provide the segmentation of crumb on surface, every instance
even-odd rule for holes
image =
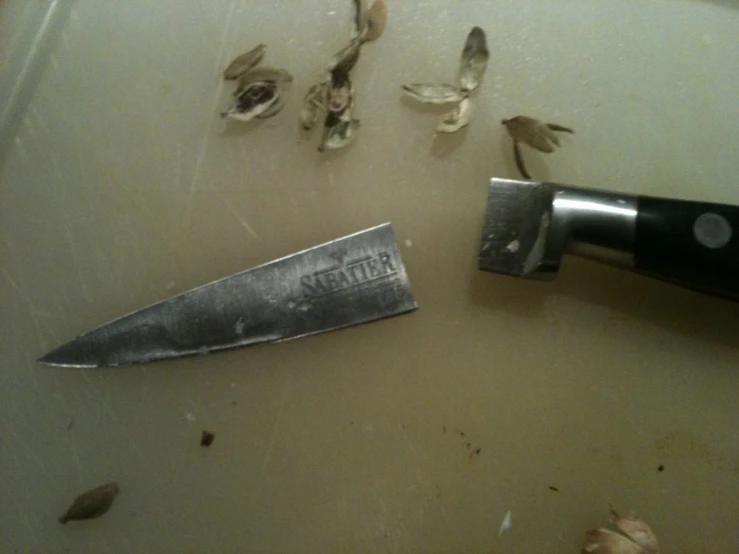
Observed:
[[[205,430],[203,430],[201,436],[200,445],[206,447],[210,446],[213,442],[215,437],[215,434],[209,431]]]

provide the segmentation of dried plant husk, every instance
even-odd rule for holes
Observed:
[[[278,100],[280,96],[280,88],[277,82],[273,81],[256,81],[246,86],[237,97],[229,109],[220,115],[234,120],[246,122],[267,113],[270,109]]]
[[[452,133],[457,131],[468,125],[474,111],[474,106],[472,102],[469,98],[463,98],[454,109],[446,113],[436,128],[436,132]]]
[[[233,59],[226,68],[223,73],[224,79],[229,80],[237,79],[259,63],[263,57],[266,49],[265,44],[260,44],[248,52],[240,55]]]
[[[120,490],[116,483],[111,482],[88,491],[79,495],[65,512],[59,519],[60,523],[64,524],[70,521],[91,519],[99,517],[106,513],[112,505]]]
[[[465,94],[456,85],[444,84],[411,83],[413,84],[402,85],[402,89],[406,95],[422,103],[441,104],[459,102],[465,98]]]
[[[479,87],[486,69],[489,58],[489,51],[487,47],[485,32],[479,27],[474,27],[468,35],[461,55],[459,73],[459,83],[461,88],[466,91],[471,91]]]

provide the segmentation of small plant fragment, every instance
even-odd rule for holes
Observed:
[[[366,42],[374,41],[382,35],[386,26],[388,14],[387,7],[384,0],[375,0],[370,8],[367,12],[366,32],[363,36],[363,41]]]
[[[552,153],[560,144],[559,138],[555,135],[555,131],[560,132],[575,133],[572,129],[554,123],[545,123],[533,118],[519,115],[509,119],[503,119],[501,123],[505,126],[513,140],[514,155],[517,167],[523,177],[530,180],[531,176],[526,167],[520,150],[519,143],[523,143],[543,153]]]
[[[454,85],[444,84],[439,85],[419,83],[402,85],[402,90],[410,97],[422,103],[439,104],[461,102],[465,97],[463,91]]]
[[[215,438],[215,434],[212,432],[206,430],[202,430],[200,444],[202,446],[207,447],[211,446]]]
[[[406,95],[421,103],[440,104],[453,103],[457,104],[453,109],[445,114],[436,128],[436,132],[453,133],[468,125],[474,111],[474,105],[469,97],[470,93],[479,87],[486,69],[489,58],[485,32],[479,27],[474,27],[467,36],[460,60],[456,84],[439,84],[417,83],[402,85],[402,89]]]
[[[303,129],[308,130],[312,129],[315,125],[322,111],[325,107],[327,100],[327,94],[330,81],[319,83],[312,85],[304,97],[299,117],[300,122]]]
[[[453,133],[469,124],[471,118],[474,111],[474,106],[470,98],[465,98],[458,103],[458,105],[449,112],[444,115],[441,121],[436,128],[437,132]]]
[[[263,119],[276,115],[284,107],[284,91],[286,87],[292,80],[292,76],[285,69],[272,67],[257,67],[265,52],[266,46],[261,44],[250,51],[236,57],[227,67],[224,71],[224,80],[237,80],[237,88],[233,91],[234,101],[227,111],[221,113],[221,117],[225,117],[239,121],[250,121],[256,118]]]
[[[659,548],[657,539],[650,527],[636,514],[632,513],[627,516],[621,516],[611,506],[611,513],[612,521],[623,534],[604,528],[595,529],[587,532],[581,552],[591,554],[658,554]]]
[[[120,489],[116,483],[111,482],[88,491],[78,496],[67,510],[59,519],[60,523],[65,524],[69,521],[76,520],[83,520],[96,518],[101,516],[107,512],[118,494]]]
[[[224,79],[229,80],[236,79],[258,64],[264,55],[266,48],[265,44],[260,44],[252,50],[238,56],[227,66],[223,73]]]
[[[318,147],[320,152],[344,147],[354,141],[361,126],[359,119],[354,117],[356,95],[351,79],[350,73],[358,61],[362,45],[367,42],[377,39],[383,33],[387,19],[387,7],[384,0],[375,0],[368,9],[364,0],[352,0],[355,9],[354,28],[350,42],[331,58],[318,82],[309,88],[303,99],[299,116],[299,120],[303,129],[310,131],[323,116],[323,128],[321,141]]]
[[[486,39],[484,31],[478,27],[474,27],[469,34],[465,43],[461,57],[459,74],[458,78],[460,87],[466,91],[472,91],[479,87],[481,81],[486,69],[489,58],[489,52],[487,48]]]

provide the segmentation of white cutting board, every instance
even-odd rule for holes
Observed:
[[[13,99],[14,121],[0,166],[0,551],[4,552],[577,552],[584,531],[607,521],[609,504],[639,511],[657,530],[666,552],[735,552],[739,542],[739,306],[584,261],[568,259],[555,283],[532,282],[479,273],[475,264],[489,177],[516,177],[501,118],[523,113],[575,128],[555,155],[526,154],[533,176],[586,186],[739,204],[737,137],[739,125],[739,3],[730,1],[544,0],[390,1],[387,34],[365,48],[354,72],[362,130],[356,143],[344,151],[318,155],[316,139],[297,130],[298,100],[350,34],[350,0],[78,0],[59,14],[58,36],[37,52],[27,74],[28,91]],[[412,315],[307,339],[144,367],[90,371],[42,368],[33,360],[45,351],[111,318],[220,277],[385,221],[392,221],[420,309]],[[422,110],[399,97],[402,82],[451,80],[466,33],[475,24],[487,30],[491,59],[473,125],[456,136],[433,137],[440,110]],[[219,77],[230,58],[262,42],[268,45],[265,63],[288,68],[296,78],[284,113],[255,125],[225,124],[217,115],[227,105],[230,89]],[[113,479],[123,491],[110,512],[99,520],[63,526],[55,521],[76,494]],[[7,37],[18,1],[0,7],[0,36]],[[203,428],[217,433],[211,448],[198,446]],[[512,526],[499,537],[499,526],[510,509]]]

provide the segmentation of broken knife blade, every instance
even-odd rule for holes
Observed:
[[[112,321],[82,335],[46,354],[38,361],[51,365],[71,367],[107,367],[150,362],[214,352],[262,343],[282,341],[369,322],[410,312],[417,308],[391,226],[388,223],[317,246],[194,289]]]
[[[613,265],[719,297],[739,300],[739,206],[677,199],[642,196],[562,185],[555,183],[492,179],[489,186],[487,206],[479,255],[479,269],[519,277],[550,279],[555,277],[566,253]]]

